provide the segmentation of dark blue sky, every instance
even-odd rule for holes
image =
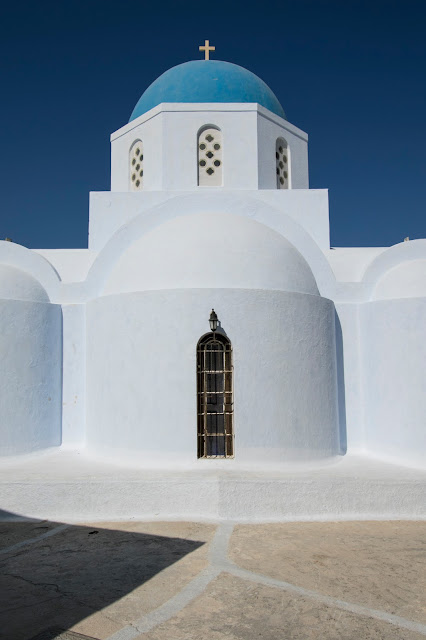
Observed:
[[[426,235],[426,2],[420,1],[273,1],[182,2],[102,1],[43,0],[39,2],[3,2],[0,16],[1,118],[1,186],[0,235],[32,248],[87,247],[88,191],[109,190],[109,134],[127,122],[133,108],[144,89],[165,70],[184,61],[201,58],[197,48],[208,37],[217,50],[212,57],[240,64],[260,76],[274,90],[290,121],[310,134],[310,188],[329,188],[330,199],[331,243],[335,246],[385,246]]]

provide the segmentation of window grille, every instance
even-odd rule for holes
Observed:
[[[202,130],[198,136],[198,186],[222,186],[222,134],[220,130],[210,127]]]
[[[280,189],[289,189],[289,151],[286,143],[284,139],[280,138],[276,142],[276,166],[277,188]]]
[[[228,338],[220,334],[209,333],[200,340],[197,346],[197,394],[198,428],[197,440],[198,458],[231,458],[234,454],[233,414],[233,382],[232,345]]]
[[[143,146],[141,140],[136,140],[133,144],[130,150],[129,159],[130,191],[138,191],[142,190],[143,186]]]

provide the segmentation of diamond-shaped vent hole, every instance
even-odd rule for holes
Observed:
[[[130,149],[129,165],[130,169],[130,191],[140,191],[143,187],[143,147],[141,141],[137,141]]]

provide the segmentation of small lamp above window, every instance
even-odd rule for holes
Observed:
[[[218,317],[213,308],[212,310],[209,318],[209,322],[211,330],[213,333],[217,330],[218,322]]]

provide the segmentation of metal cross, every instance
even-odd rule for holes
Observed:
[[[209,56],[210,51],[215,51],[215,47],[209,45],[209,40],[205,40],[205,45],[203,46],[199,46],[199,50],[205,52],[205,60],[209,60],[210,59]]]

